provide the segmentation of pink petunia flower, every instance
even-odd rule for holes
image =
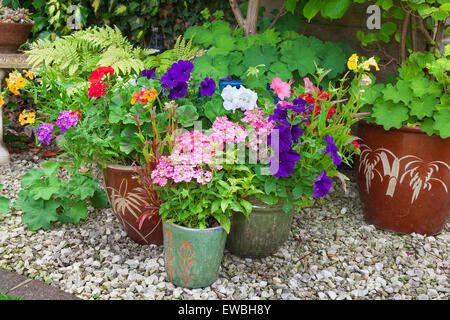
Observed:
[[[283,100],[287,97],[290,97],[291,91],[291,87],[290,83],[282,81],[280,78],[276,77],[272,79],[272,83],[270,84],[270,88],[274,90],[279,99]]]

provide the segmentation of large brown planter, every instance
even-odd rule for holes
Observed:
[[[450,216],[450,138],[443,139],[435,135],[429,136],[417,128],[403,127],[399,129],[384,130],[382,126],[360,122],[358,128],[357,136],[361,138],[361,154],[356,160],[356,169],[359,193],[363,206],[366,220],[377,227],[399,233],[417,233],[431,235],[441,232]]]
[[[0,53],[13,53],[17,52],[18,48],[27,41],[30,32],[33,25],[32,23],[28,24],[20,23],[6,23],[0,22]]]
[[[152,219],[146,218],[143,223],[140,230],[139,225],[138,218],[141,214],[144,207],[145,201],[142,196],[137,190],[139,185],[136,179],[133,179],[134,170],[132,166],[113,165],[109,164],[103,171],[106,192],[113,211],[121,223],[128,236],[136,242],[140,244],[150,244],[163,245],[162,223],[160,218]]]

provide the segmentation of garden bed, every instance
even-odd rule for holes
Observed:
[[[126,235],[110,208],[100,210],[91,208],[87,220],[77,225],[68,225],[55,224],[53,230],[29,231],[21,222],[21,213],[14,210],[0,216],[0,268],[41,280],[84,299],[291,299],[450,299],[448,277],[450,266],[448,257],[450,234],[449,222],[440,234],[428,237],[416,234],[402,235],[376,229],[364,221],[360,201],[357,195],[355,180],[350,170],[344,172],[351,177],[347,193],[343,192],[338,181],[334,189],[324,199],[322,205],[309,206],[294,218],[288,241],[273,255],[263,259],[245,259],[234,256],[226,250],[218,278],[212,285],[202,289],[188,289],[176,287],[165,278],[163,246],[136,244]],[[0,194],[15,200],[20,189],[20,179],[26,171],[38,165],[34,154],[13,154],[10,165],[0,167],[0,181],[5,185]]]

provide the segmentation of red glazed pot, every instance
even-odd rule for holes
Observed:
[[[20,23],[6,23],[0,22],[0,53],[13,53],[17,52],[18,48],[27,41],[30,32],[33,25],[32,23],[28,24]]]
[[[134,174],[134,170],[132,166],[114,165],[110,164],[103,169],[103,173],[107,196],[113,211],[121,223],[128,236],[137,243],[145,245],[150,244],[163,245],[162,223],[160,218],[154,219],[145,218],[140,230],[138,219],[141,214],[145,204],[145,200],[137,189],[139,185],[137,180],[132,178]]]
[[[360,198],[362,202],[366,220],[377,227],[399,233],[417,233],[431,235],[441,232],[450,216],[450,138],[443,139],[436,135],[429,136],[417,128],[404,127],[387,131],[383,127],[362,121],[359,123],[357,136],[362,139],[360,144],[361,154],[356,160],[357,181]]]

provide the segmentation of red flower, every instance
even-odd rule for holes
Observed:
[[[92,83],[90,87],[88,89],[88,96],[91,97],[99,97],[104,95],[107,93],[103,90],[106,88],[106,84],[103,84],[100,82],[96,83]]]
[[[70,111],[70,115],[76,115],[79,120],[81,117],[82,117],[80,109],[78,107],[78,109],[74,111]]]
[[[109,73],[110,74],[114,74],[114,69],[110,66],[106,67],[99,67],[91,73],[89,80],[91,83],[92,84],[96,83],[100,83],[105,74]]]
[[[358,149],[360,146],[358,142],[354,140],[355,141],[352,141],[356,149]]]

